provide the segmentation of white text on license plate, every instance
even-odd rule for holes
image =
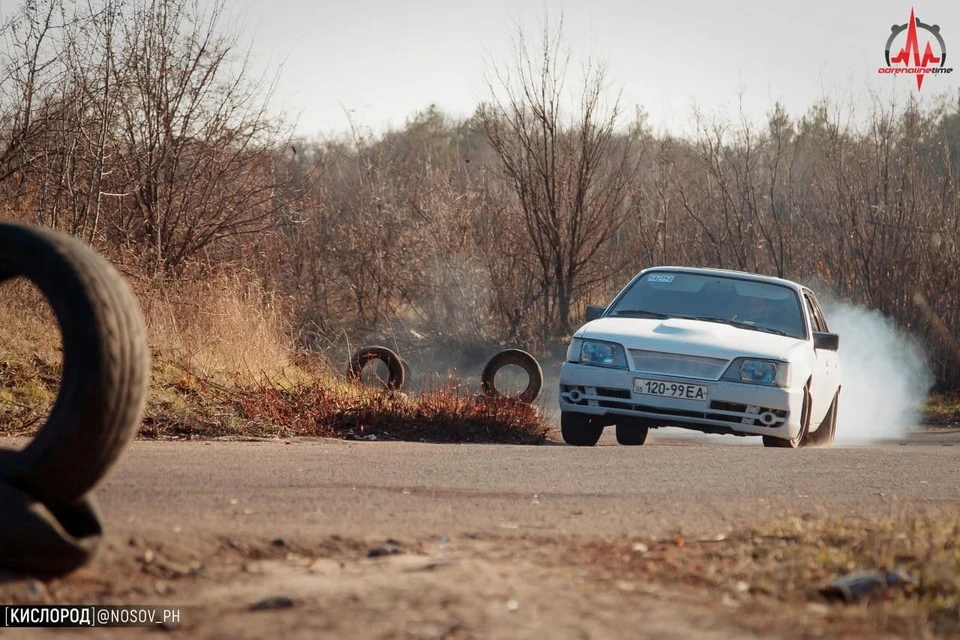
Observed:
[[[642,379],[634,379],[634,392],[640,394],[684,399],[700,401],[706,401],[707,397],[707,387],[702,385]]]

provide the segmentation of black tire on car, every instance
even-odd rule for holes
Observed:
[[[401,359],[398,354],[386,347],[380,346],[369,346],[360,349],[353,354],[349,364],[347,374],[349,378],[360,381],[364,366],[374,360],[380,360],[388,367],[388,378],[385,384],[387,389],[396,390],[401,390],[405,382],[406,372]]]
[[[483,394],[489,397],[499,397],[504,396],[495,388],[495,378],[498,371],[507,366],[514,365],[523,369],[528,374],[528,383],[524,391],[512,398],[527,404],[532,404],[538,398],[543,386],[543,374],[540,365],[532,355],[520,349],[506,349],[494,355],[487,363],[481,375],[481,389]]]
[[[603,433],[604,425],[599,419],[585,414],[570,412],[561,412],[561,433],[565,443],[575,446],[595,446]]]
[[[838,409],[839,399],[839,390],[838,390],[826,415],[816,431],[807,434],[807,438],[804,446],[824,448],[832,446],[835,439]]]
[[[7,483],[54,510],[74,504],[92,490],[114,464],[138,430],[147,395],[150,367],[144,320],[135,297],[114,267],[94,250],[73,237],[47,229],[14,223],[0,223],[0,283],[22,276],[33,283],[47,299],[62,332],[62,383],[49,417],[26,448],[19,452],[0,450],[0,482]]]
[[[620,445],[629,446],[640,446],[644,444],[649,432],[649,427],[644,421],[635,419],[625,418],[618,418],[616,425],[616,440]]]
[[[763,446],[770,448],[790,448],[794,449],[802,446],[806,446],[809,432],[809,425],[811,417],[812,398],[810,393],[811,383],[809,379],[804,389],[804,395],[801,413],[801,426],[800,431],[794,439],[787,439],[766,435],[762,436]]]

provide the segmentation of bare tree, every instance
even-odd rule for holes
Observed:
[[[284,170],[285,131],[266,111],[272,87],[250,75],[248,62],[239,49],[238,36],[223,29],[224,0],[210,4],[194,0],[102,0],[76,5],[65,0],[29,1],[3,29],[6,37],[3,91],[0,100],[0,127],[5,133],[5,145],[0,151],[0,182],[11,175],[30,184],[17,195],[39,221],[94,240],[125,247],[158,270],[177,270],[189,259],[232,238],[273,228],[284,216],[310,172],[297,174]]]
[[[61,105],[56,99],[57,87],[64,79],[63,68],[57,61],[58,45],[62,40],[65,27],[58,0],[42,0],[26,3],[11,15],[0,27],[0,146],[0,184],[13,178],[18,186],[25,178],[25,172],[47,153],[47,149],[39,140],[51,122],[58,118]]]
[[[576,96],[577,107],[569,117],[564,106],[569,97],[566,85],[571,56],[562,49],[562,21],[555,33],[546,25],[538,48],[530,45],[519,30],[515,43],[516,58],[510,68],[497,68],[488,84],[493,99],[479,109],[481,124],[498,158],[500,169],[512,192],[514,212],[509,217],[517,220],[516,232],[523,234],[537,270],[530,274],[541,286],[543,315],[552,328],[564,333],[570,331],[574,300],[583,287],[604,277],[607,266],[601,257],[623,223],[630,185],[637,175],[639,162],[628,131],[619,131],[619,96],[606,106],[606,77],[603,65],[587,63],[583,81]]]
[[[159,267],[175,268],[187,258],[224,238],[253,233],[274,226],[274,215],[296,197],[295,185],[284,182],[280,149],[285,148],[280,132],[266,112],[269,90],[248,76],[246,59],[231,63],[237,52],[237,36],[222,32],[223,0],[218,0],[207,10],[196,0],[137,0],[123,26],[121,49],[124,62],[116,66],[114,83],[121,102],[114,152],[121,158],[117,168],[119,206],[116,227],[122,236],[147,245]]]

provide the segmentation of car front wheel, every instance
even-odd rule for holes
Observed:
[[[604,426],[600,420],[584,414],[571,412],[561,412],[561,433],[565,443],[575,446],[594,446],[602,435]]]
[[[627,418],[617,422],[616,427],[616,437],[617,441],[620,445],[631,446],[639,446],[644,444],[649,432],[649,426],[641,421]]]
[[[801,412],[801,428],[796,438],[790,439],[785,439],[767,435],[762,436],[764,446],[770,448],[796,448],[807,445],[809,431],[810,415],[812,404],[812,400],[810,392],[811,385],[809,380],[804,390],[804,395],[803,404]]]
[[[821,447],[830,447],[833,443],[835,438],[839,397],[839,390],[833,400],[828,412],[816,431],[808,434],[804,446]]]

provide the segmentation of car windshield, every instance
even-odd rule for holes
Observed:
[[[806,337],[804,322],[798,295],[792,288],[777,284],[714,275],[678,272],[654,271],[635,281],[611,306],[605,315],[610,316],[660,318],[688,318],[730,324],[743,328],[779,334],[802,339]]]

